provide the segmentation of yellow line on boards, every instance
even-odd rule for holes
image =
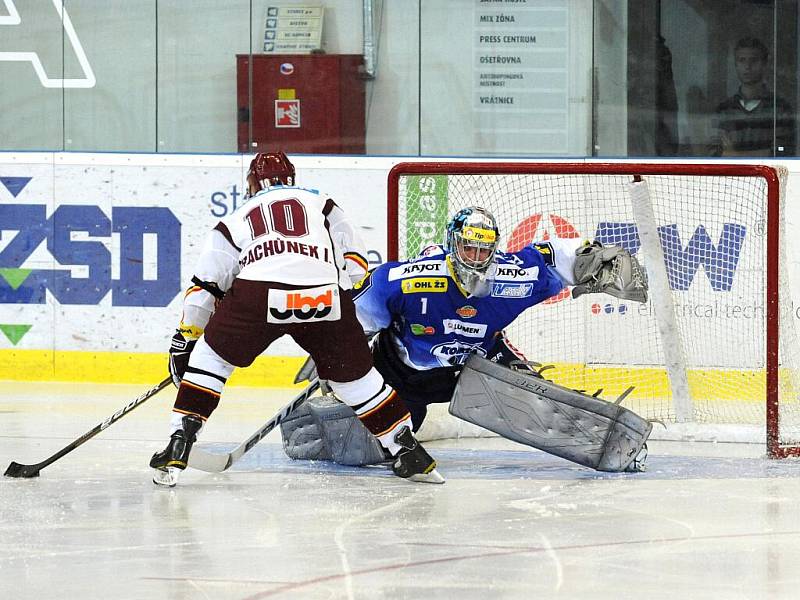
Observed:
[[[589,394],[593,394],[599,389],[604,390],[599,397],[612,402],[629,387],[634,387],[629,399],[662,399],[671,397],[669,379],[665,368],[634,366],[627,367],[604,365],[600,366],[563,363],[554,363],[554,368],[543,371],[544,377],[566,387],[583,390]],[[696,368],[688,370],[687,374],[691,396],[693,400],[764,402],[766,395],[766,371],[762,369]],[[782,374],[782,385],[789,385],[789,379]]]
[[[168,374],[167,363],[167,353],[141,353],[23,350],[0,350],[0,380],[37,381],[67,381],[101,383],[135,383],[152,384],[163,379]],[[304,357],[261,356],[248,368],[235,370],[229,381],[230,385],[257,387],[291,387],[296,373],[304,362]]]
[[[35,381],[67,381],[101,383],[135,383],[152,384],[167,376],[167,353],[88,352],[9,349],[0,351],[0,380]],[[544,370],[543,375],[556,383],[591,394],[603,388],[602,399],[613,401],[630,386],[635,386],[630,399],[645,399],[666,398],[670,396],[669,382],[665,369],[650,367],[591,366],[556,362],[553,369]],[[764,401],[766,380],[764,369],[689,369],[688,376],[692,399],[709,399],[713,401]],[[229,385],[255,387],[291,387],[295,375],[304,361],[305,357],[261,356],[248,368],[236,369],[229,381]],[[791,379],[787,373],[781,372],[781,385],[784,392],[791,392]]]

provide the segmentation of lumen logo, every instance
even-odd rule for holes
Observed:
[[[46,88],[93,88],[96,84],[96,79],[87,57],[62,0],[50,0],[54,10],[37,8],[40,3],[29,0],[22,2],[24,19],[21,17],[13,0],[3,0],[6,15],[0,15],[0,61],[13,62],[30,62],[42,86]],[[40,32],[43,17],[49,16],[60,25],[65,35],[65,52],[70,45],[82,73],[83,77],[69,78],[50,77],[34,44],[42,38]],[[60,65],[50,68],[51,72],[62,67]]]

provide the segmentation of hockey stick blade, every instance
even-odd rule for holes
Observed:
[[[161,382],[108,417],[86,433],[43,461],[35,464],[29,465],[11,462],[3,476],[18,478],[30,478],[39,476],[41,470],[78,447],[142,404],[147,400],[171,384],[172,380],[170,375]]]
[[[38,477],[40,469],[35,467],[37,465],[25,465],[15,462],[11,462],[5,472],[3,476],[18,478],[27,478]]]
[[[202,471],[214,473],[221,473],[229,468],[291,414],[297,407],[319,389],[320,385],[319,379],[315,379],[296,397],[247,439],[231,452],[226,454],[211,453],[196,445],[192,447],[188,462],[188,466]]]

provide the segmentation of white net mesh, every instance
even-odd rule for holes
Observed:
[[[768,211],[768,180],[757,176],[686,175],[644,175],[664,257],[664,268],[675,329],[666,336],[660,330],[652,295],[645,305],[620,300],[601,294],[571,299],[567,291],[523,313],[506,332],[529,360],[556,366],[547,372],[549,378],[563,385],[592,392],[602,388],[602,397],[613,400],[631,385],[636,387],[624,404],[644,417],[670,422],[718,424],[747,424],[762,428],[767,420],[767,244],[769,219],[779,215]],[[400,260],[413,255],[427,243],[441,241],[447,217],[460,208],[472,205],[484,206],[496,216],[502,236],[501,249],[514,252],[534,240],[577,237],[625,246],[646,266],[647,256],[640,249],[639,225],[632,206],[629,188],[635,168],[625,175],[516,173],[510,164],[505,174],[418,174],[402,176],[398,179],[397,244]],[[781,296],[779,418],[771,424],[783,445],[800,442],[800,411],[794,386],[796,341],[789,294]],[[680,402],[672,393],[675,381],[665,366],[665,344],[677,344],[689,397]]]

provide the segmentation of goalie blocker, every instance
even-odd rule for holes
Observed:
[[[556,384],[546,380],[532,377],[473,355],[467,362],[461,374],[448,411],[455,416],[490,430],[504,437],[600,471],[643,471],[646,452],[646,441],[652,429],[652,424],[617,403],[611,403]]]

